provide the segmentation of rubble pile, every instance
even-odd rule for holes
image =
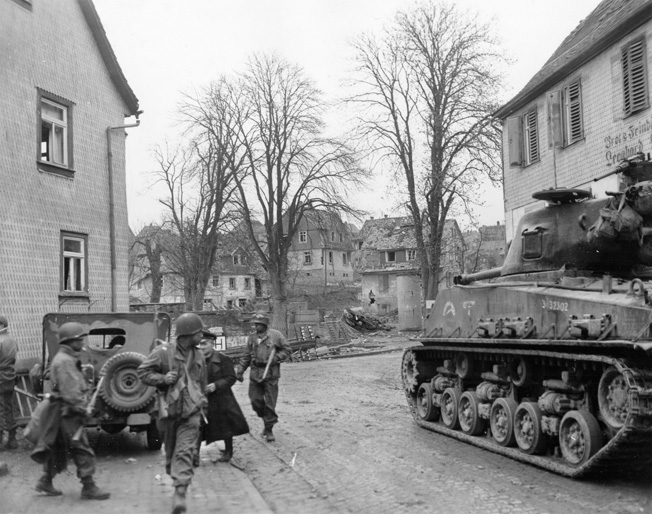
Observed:
[[[381,330],[388,331],[392,329],[377,318],[354,311],[350,309],[345,309],[342,318],[345,323],[359,332],[372,332]]]

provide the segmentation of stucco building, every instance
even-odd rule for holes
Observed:
[[[0,312],[8,316],[11,333],[19,342],[19,361],[40,357],[43,315],[55,311],[128,311],[128,269],[127,258],[129,241],[125,176],[125,117],[138,115],[138,101],[122,73],[91,0],[46,1],[42,0],[0,0],[0,132],[3,142],[0,161],[2,215],[0,219]]]
[[[604,197],[606,191],[616,191],[620,188],[619,175],[606,176],[623,160],[642,152],[652,152],[652,110],[650,106],[650,54],[648,42],[652,35],[652,3],[648,0],[603,0],[566,38],[547,62],[517,95],[504,105],[496,114],[503,122],[504,191],[506,203],[506,231],[508,241],[515,237],[516,224],[525,213],[544,204],[532,199],[532,193],[551,188],[579,188],[591,191],[594,198]]]

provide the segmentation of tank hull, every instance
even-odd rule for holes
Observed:
[[[553,282],[533,280],[532,276],[521,276],[519,280],[502,278],[495,282],[455,287],[440,293],[428,316],[420,345],[407,349],[403,355],[402,378],[407,401],[415,421],[421,427],[569,477],[580,477],[596,473],[633,470],[652,461],[652,341],[649,336],[652,313],[641,281],[620,281],[614,285],[612,278],[564,277]]]

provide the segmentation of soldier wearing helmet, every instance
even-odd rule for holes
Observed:
[[[163,439],[166,461],[166,473],[171,476],[175,489],[172,514],[186,513],[186,492],[194,474],[193,465],[193,455],[199,435],[200,422],[206,402],[205,392],[206,386],[206,367],[203,354],[197,347],[202,338],[204,326],[200,317],[194,313],[184,313],[178,317],[175,323],[176,343],[166,343],[156,347],[138,369],[138,374],[143,383],[157,387],[159,395],[158,427]]]
[[[17,344],[13,338],[8,334],[8,323],[7,319],[4,315],[0,315],[0,450],[4,449],[11,450],[17,448],[16,433],[17,426],[16,426],[13,413],[13,404],[15,381],[16,374],[15,367],[18,349]],[[3,431],[7,431],[7,437],[6,446],[2,447],[2,441]]]
[[[32,459],[43,465],[44,473],[37,483],[36,490],[49,496],[58,496],[63,493],[52,485],[52,480],[55,475],[65,470],[67,466],[67,454],[71,456],[77,468],[77,474],[83,484],[81,499],[107,500],[111,494],[97,487],[93,479],[95,471],[95,455],[82,428],[88,417],[86,409],[89,402],[91,391],[88,382],[82,372],[79,355],[84,345],[84,340],[88,333],[80,323],[68,322],[61,325],[58,334],[59,349],[54,357],[50,366],[50,375],[52,383],[52,393],[50,397],[50,405],[41,415],[41,426],[48,427],[40,436],[36,446],[31,455]]]
[[[249,388],[248,392],[252,407],[256,414],[263,420],[264,428],[261,436],[269,442],[274,441],[273,427],[278,421],[276,410],[276,405],[278,397],[278,383],[280,376],[280,363],[286,360],[292,352],[282,332],[269,328],[269,318],[263,313],[256,313],[251,320],[256,331],[248,337],[245,353],[239,360],[236,372],[238,379],[242,381],[242,374],[251,365]]]

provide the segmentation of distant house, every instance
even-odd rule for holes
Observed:
[[[290,266],[290,276],[294,286],[340,284],[354,283],[354,271],[351,259],[353,250],[351,226],[343,222],[338,214],[331,212],[314,210],[306,212],[300,224],[298,232],[292,242],[288,255]]]
[[[414,303],[421,304],[420,290],[421,258],[418,252],[413,221],[411,217],[385,217],[378,219],[370,219],[365,222],[355,240],[357,247],[355,255],[355,266],[362,279],[361,285],[363,304],[365,308],[377,309],[379,313],[386,313],[396,310],[401,310],[402,296],[418,297]],[[460,272],[464,245],[462,235],[455,220],[447,220],[444,227],[441,261],[439,276],[440,288],[452,286],[452,275]],[[374,303],[370,301],[369,293],[373,293]]]
[[[246,241],[247,237],[236,230],[233,234],[222,234],[213,268],[213,272],[207,284],[204,300],[204,310],[240,308],[249,306],[255,301],[267,295],[268,285],[267,273],[262,267],[256,254],[250,250]],[[156,225],[151,225],[143,228],[135,238],[137,242],[133,247],[133,260],[135,264],[131,282],[130,293],[133,302],[146,303],[152,302],[153,276],[158,276],[160,281],[160,297],[157,303],[170,304],[185,302],[183,279],[166,260],[165,246],[175,244],[175,237],[173,233]],[[156,264],[156,250],[158,250],[160,262]],[[153,274],[152,265],[159,267]],[[155,255],[154,263],[148,253]]]
[[[125,118],[139,114],[139,104],[119,66],[91,0],[48,1],[2,0],[0,4],[0,60],[0,131],[3,143],[0,153],[1,203],[0,236],[2,243],[0,273],[0,312],[8,317],[12,334],[18,341],[20,362],[41,357],[42,321],[44,313],[60,311],[127,311],[129,307],[128,282],[128,250],[130,233],[127,218],[125,167]]]

